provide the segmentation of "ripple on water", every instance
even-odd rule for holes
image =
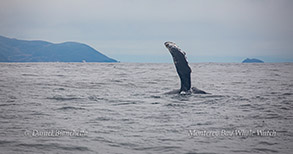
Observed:
[[[269,146],[278,144],[279,143],[274,143],[266,141],[262,141],[258,142],[258,144],[266,145],[270,145]]]
[[[79,107],[69,106],[66,106],[58,108],[58,110],[85,110],[85,108]]]
[[[4,140],[0,140],[0,145],[9,144],[15,143],[15,141]]]
[[[4,102],[4,104],[0,104],[0,106],[11,106],[18,105],[20,104],[12,103],[10,103],[15,101],[13,101],[8,101],[6,102],[10,102],[5,104]]]
[[[56,96],[50,97],[45,98],[48,99],[60,101],[66,101],[77,100],[82,99],[82,98],[70,95],[63,97],[65,96],[58,95],[54,95]]]
[[[51,143],[47,144],[35,143],[23,143],[15,145],[19,148],[23,147],[24,148],[29,147],[27,148],[37,149],[41,149],[45,150],[50,151],[62,150],[75,152],[78,151],[83,152],[87,152],[92,151],[87,147],[74,145],[70,145],[66,146],[58,143]]]
[[[263,148],[254,148],[253,151],[262,152],[269,153],[267,152],[274,153],[278,153],[279,151],[275,149]]]
[[[269,119],[282,119],[282,116],[278,114],[274,113],[270,113],[265,115],[267,116],[264,118]]]
[[[108,99],[104,97],[101,97],[93,95],[91,96],[89,96],[88,99],[92,101],[100,101],[105,100],[103,101],[108,101]]]

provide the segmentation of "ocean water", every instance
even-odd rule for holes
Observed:
[[[113,63],[0,63],[0,153],[145,153],[232,153],[292,153],[293,147],[293,63],[265,64],[206,63],[190,64],[192,71],[192,85],[209,93],[205,95],[194,94],[190,95],[164,94],[180,87],[179,79],[173,64]]]

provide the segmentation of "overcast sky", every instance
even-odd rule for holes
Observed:
[[[166,41],[174,41],[185,51],[190,62],[241,62],[245,57],[258,58],[268,62],[281,62],[288,61],[293,62],[293,0],[0,0],[0,35],[12,38],[35,40],[43,40],[55,43],[59,43],[67,41],[74,41],[84,43],[109,56],[123,62],[172,62],[171,56],[163,44]]]

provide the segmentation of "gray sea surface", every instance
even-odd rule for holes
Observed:
[[[119,63],[0,63],[0,153],[144,153],[221,153],[225,154],[250,153],[292,153],[293,145],[293,63],[238,64],[234,63],[200,63],[190,64],[192,71],[192,85],[209,93],[185,95],[164,93],[180,88],[179,79],[173,64]]]

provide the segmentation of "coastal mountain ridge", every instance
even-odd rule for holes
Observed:
[[[0,62],[86,62],[117,62],[117,60],[110,58],[91,47],[85,44],[76,42],[66,42],[57,44],[44,41],[33,41],[13,39],[2,36],[0,36]]]

